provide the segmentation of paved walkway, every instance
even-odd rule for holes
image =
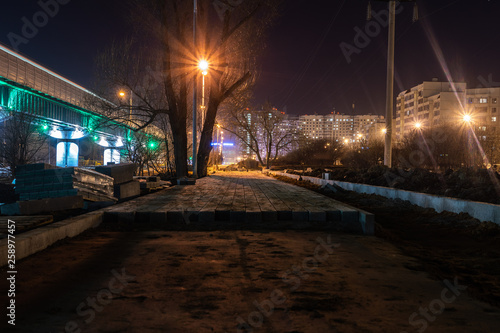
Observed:
[[[335,221],[352,224],[357,224],[361,219],[365,219],[367,214],[347,205],[312,191],[280,181],[257,172],[221,172],[198,180],[195,186],[176,186],[149,196],[139,198],[108,209],[106,214],[122,221],[134,220],[140,222],[148,221],[153,222],[192,223],[199,222],[204,223],[217,221],[254,223],[278,221],[311,222],[320,222]]]
[[[252,231],[242,230],[203,232],[152,231],[124,232],[98,229],[54,246],[41,253],[17,263],[18,277],[16,287],[16,327],[9,330],[4,310],[0,324],[0,332],[46,333],[54,332],[111,333],[293,333],[415,333],[478,333],[497,332],[500,325],[500,309],[475,300],[468,293],[466,280],[436,281],[420,270],[423,263],[404,255],[395,247],[380,238],[314,231]],[[9,285],[5,268],[0,268],[0,289],[6,296]]]

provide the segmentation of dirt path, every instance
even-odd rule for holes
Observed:
[[[374,213],[376,217],[376,236],[386,240],[396,246],[405,254],[419,260],[418,269],[428,273],[436,280],[451,279],[457,276],[469,286],[468,293],[478,299],[500,308],[500,226],[490,222],[480,222],[467,214],[456,214],[447,212],[437,213],[432,209],[425,209],[400,200],[392,200],[380,196],[363,194],[348,191],[335,193],[322,191],[319,187],[308,182],[297,182],[281,177],[280,179],[318,192],[361,209]]]
[[[357,332],[414,332],[425,327],[425,332],[496,332],[500,324],[500,310],[470,297],[461,280],[448,282],[436,281],[420,270],[420,262],[402,254],[394,245],[378,238],[319,232],[260,232],[242,231],[220,232],[120,232],[102,228],[63,242],[18,264],[17,301],[18,305],[17,332],[65,332],[97,332]],[[6,281],[1,278],[0,289],[6,290]],[[4,277],[7,273],[3,268],[0,272]],[[4,332],[5,318],[0,327]]]

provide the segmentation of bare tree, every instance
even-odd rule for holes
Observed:
[[[27,164],[43,160],[40,155],[42,149],[45,145],[48,137],[40,132],[40,126],[36,117],[29,113],[6,110],[0,111],[0,161],[3,167],[9,167],[12,175],[15,176],[15,166]]]
[[[298,141],[299,134],[295,126],[290,125],[285,114],[272,107],[268,102],[259,110],[251,112],[248,108],[230,109],[228,115],[224,129],[232,133],[238,138],[242,145],[243,149],[247,149],[255,155],[260,164],[269,168],[273,162],[275,162],[279,156],[287,153],[292,145]]]
[[[468,137],[468,133],[466,128],[454,125],[445,125],[431,129],[415,130],[404,137],[394,151],[394,161],[396,166],[407,169],[422,168],[436,169],[447,168],[458,168],[465,165],[473,165],[477,163],[477,158],[474,147],[475,145],[472,135]]]
[[[285,156],[281,161],[283,164],[292,165],[301,165],[303,169],[306,166],[333,166],[336,162],[341,157],[344,152],[343,146],[339,143],[335,141],[331,142],[329,140],[319,139],[313,140],[302,140],[299,148],[292,151]]]
[[[384,155],[384,141],[375,139],[373,140],[369,140],[361,139],[360,142],[347,145],[341,160],[342,165],[352,168],[368,168],[372,166],[382,164]]]
[[[162,143],[151,139],[151,137],[141,132],[133,132],[127,139],[124,148],[126,158],[137,166],[137,175],[144,175],[144,169],[147,168],[149,172],[150,167],[154,168],[155,163],[157,163],[162,154]]]
[[[483,158],[483,164],[488,167],[488,164],[493,165],[500,163],[500,154],[499,150],[500,146],[500,134],[496,127],[492,126],[482,126],[476,131],[476,135],[478,139],[478,143],[481,145],[480,149],[482,149],[481,154]]]
[[[187,176],[188,146],[187,129],[192,108],[194,80],[199,80],[198,60],[205,59],[209,64],[206,88],[207,103],[205,120],[202,129],[198,152],[198,175],[205,176],[212,141],[213,129],[219,106],[251,82],[257,70],[256,57],[261,48],[263,33],[274,17],[279,0],[217,1],[217,7],[211,0],[198,0],[198,27],[196,31],[198,38],[193,41],[193,2],[184,0],[133,0],[133,18],[139,29],[137,38],[123,44],[115,44],[98,59],[98,72],[100,76],[99,94],[105,96],[111,103],[101,102],[101,109],[108,109],[108,114],[138,130],[145,128],[154,123],[158,116],[164,114],[168,115],[172,133],[177,177]],[[133,99],[120,99],[115,96],[120,87]]]
[[[162,135],[161,139],[162,141],[161,147],[162,151],[158,159],[152,161],[152,165],[155,171],[161,174],[167,174],[171,176],[174,175],[175,163],[172,155],[173,145],[172,133],[170,127],[167,115],[162,115],[157,119],[156,123],[158,126]]]

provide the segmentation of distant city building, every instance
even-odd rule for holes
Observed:
[[[383,139],[385,126],[385,118],[382,116],[367,114],[369,115],[359,115],[354,117],[354,127],[356,131],[359,139],[359,134],[361,134],[361,138],[368,140]]]
[[[262,158],[265,158],[267,154],[266,149],[269,139],[268,135],[272,132],[273,148],[276,144],[289,143],[279,149],[278,155],[285,155],[289,152],[298,148],[298,137],[297,124],[298,118],[288,115],[283,111],[281,111],[276,108],[269,108],[271,109],[253,110],[247,109],[244,115],[246,126],[252,131],[243,131],[242,135],[246,137],[245,141],[253,145],[255,144],[253,136],[257,142],[260,152]],[[257,156],[250,146],[240,141],[240,149],[243,157],[255,158]],[[279,142],[282,137],[288,133],[287,137],[284,141]]]
[[[481,128],[484,132],[489,127],[496,129],[500,124],[497,120],[498,110],[498,102],[500,98],[500,88],[487,88],[467,89],[467,84],[462,82],[439,82],[436,78],[431,81],[426,81],[412,88],[402,92],[398,95],[396,108],[395,129],[395,137],[398,141],[417,127],[425,129],[447,124],[458,124],[464,121],[464,115],[470,116],[476,128]]]
[[[467,89],[466,102],[466,112],[470,115],[473,122],[483,130],[487,129],[484,127],[490,127],[500,133],[500,121],[498,118],[498,110],[500,98],[500,86],[495,88],[485,88]]]
[[[311,139],[320,139],[341,142],[348,140],[348,142],[355,142],[361,139],[369,139],[374,137],[378,131],[382,131],[383,126],[385,125],[383,116],[373,115],[357,115],[355,116],[335,113],[327,115],[305,115],[299,116],[298,123],[300,129],[305,137]]]

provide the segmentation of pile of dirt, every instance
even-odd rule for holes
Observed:
[[[376,236],[387,240],[397,246],[407,255],[420,260],[421,266],[410,268],[427,272],[434,278],[438,280],[457,278],[468,286],[467,292],[472,296],[495,306],[500,306],[500,226],[491,222],[481,222],[465,213],[457,214],[446,212],[438,213],[434,210],[420,207],[399,199],[393,200],[381,196],[364,194],[349,191],[327,192],[307,181],[298,181],[283,177],[275,177],[281,180],[314,190],[334,199],[364,210],[374,213],[376,218]]]
[[[500,204],[500,174],[493,170],[466,168],[455,170],[448,169],[442,173],[435,172],[423,169],[406,169],[390,168],[378,165],[365,169],[361,169],[355,170],[346,168],[322,169],[316,169],[310,172],[306,172],[301,175],[316,177],[321,177],[324,172],[330,173],[330,179],[341,181],[379,186],[391,187],[404,190],[413,191],[462,199],[496,204]],[[302,174],[294,171],[287,171],[291,173]]]

